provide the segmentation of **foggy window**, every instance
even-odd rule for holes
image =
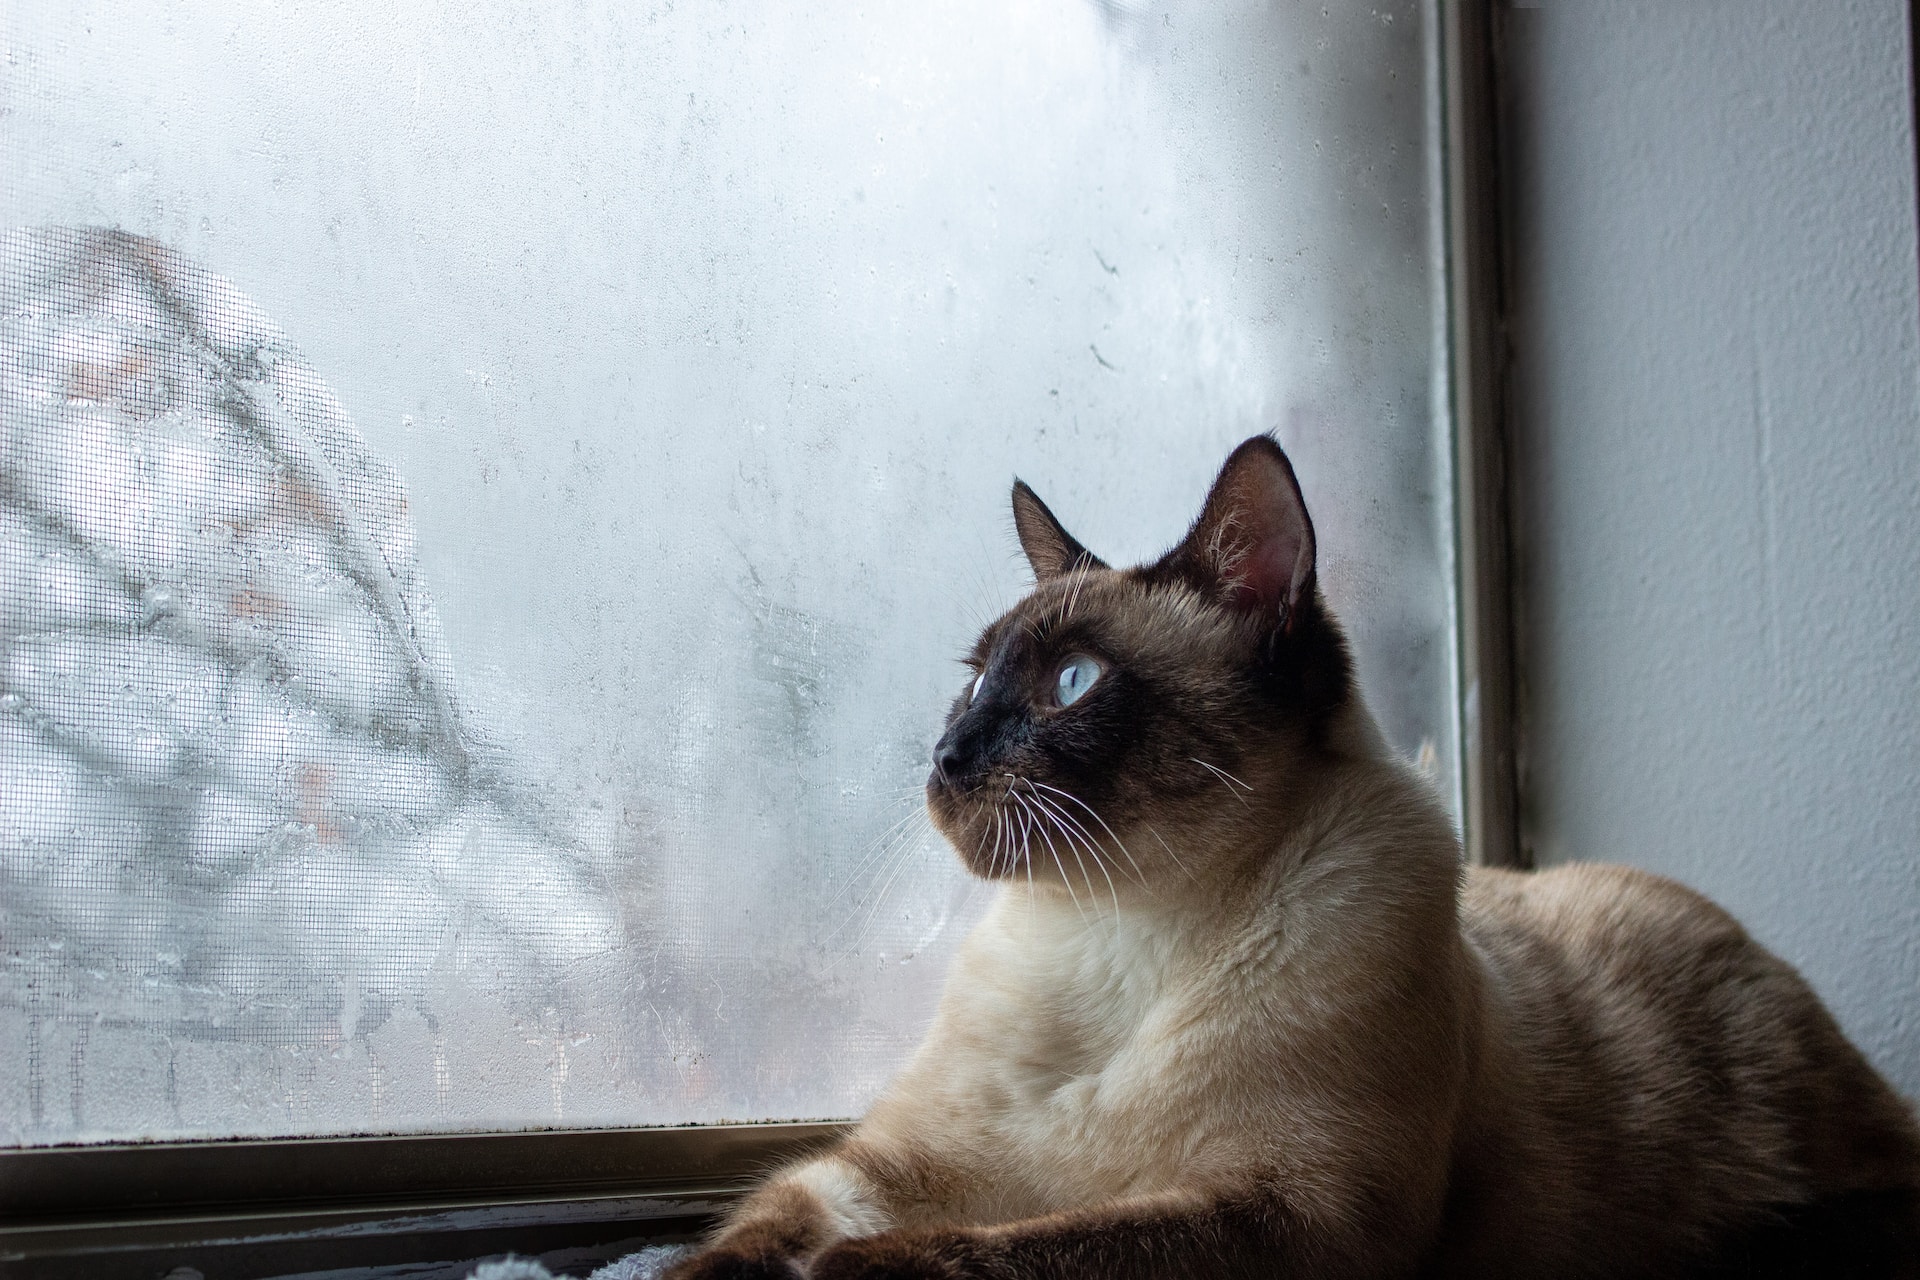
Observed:
[[[1277,428],[1315,507],[1326,592],[1349,626],[1376,714],[1451,799],[1456,785],[1447,431],[1439,403],[1429,15],[1426,6],[979,0],[865,7],[668,3],[264,6],[234,1],[11,5],[0,94],[0,315],[0,1143],[828,1118],[859,1115],[924,1030],[947,958],[991,891],[966,879],[919,809],[930,749],[975,632],[1025,590],[1006,494],[1021,475],[1096,554],[1133,563],[1177,541],[1232,444]]]

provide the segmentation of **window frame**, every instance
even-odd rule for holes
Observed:
[[[772,1122],[704,1126],[75,1145],[0,1149],[0,1274],[91,1277],[176,1275],[268,1275],[346,1267],[458,1276],[486,1257],[564,1249],[576,1268],[650,1243],[692,1239],[767,1169],[831,1143],[851,1129],[850,1122]],[[1500,7],[1492,0],[1434,0],[1438,127],[1443,377],[1451,430],[1462,822],[1467,858],[1475,864],[1518,866],[1514,640],[1511,587],[1498,124]]]
[[[1459,751],[1463,838],[1467,860],[1476,865],[1522,867],[1530,865],[1518,837],[1518,703],[1509,488],[1512,463],[1507,422],[1509,358],[1505,326],[1505,259],[1502,222],[1500,27],[1504,6],[1491,0],[1438,0],[1439,24],[1448,389],[1454,448]]]
[[[770,1122],[713,1126],[72,1145],[0,1150],[0,1271],[25,1262],[35,1277],[152,1277],[184,1264],[211,1274],[271,1275],[358,1266],[406,1266],[414,1278],[421,1262],[446,1261],[456,1276],[487,1256],[565,1248],[610,1259],[645,1243],[691,1239],[768,1169],[829,1145],[852,1126],[833,1122]]]

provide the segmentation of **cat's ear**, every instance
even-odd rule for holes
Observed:
[[[1260,435],[1246,440],[1229,456],[1211,490],[1199,518],[1181,545],[1168,555],[1167,561],[1232,606],[1261,616],[1283,630],[1290,629],[1302,601],[1312,590],[1316,555],[1315,533],[1290,460],[1272,436]]]
[[[1038,582],[1045,582],[1070,572],[1107,568],[1104,562],[1090,553],[1068,533],[1038,496],[1022,481],[1015,479],[1012,492],[1012,506],[1019,540]]]

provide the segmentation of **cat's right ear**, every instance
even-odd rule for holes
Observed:
[[[1043,583],[1071,572],[1108,568],[1106,564],[1087,550],[1068,533],[1043,502],[1025,482],[1015,479],[1012,492],[1012,505],[1018,537],[1037,581]]]

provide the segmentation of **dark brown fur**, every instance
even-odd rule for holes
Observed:
[[[1593,864],[1529,874],[1463,868],[1439,804],[1383,744],[1355,688],[1345,644],[1316,587],[1314,533],[1285,454],[1264,436],[1235,450],[1188,537],[1155,564],[1116,572],[1086,551],[1023,484],[1014,491],[1015,522],[1039,582],[1033,593],[983,634],[971,657],[981,681],[953,704],[928,786],[929,809],[974,873],[1003,883],[1000,899],[955,960],[940,1014],[919,1054],[841,1148],[774,1177],[675,1278],[1249,1277],[1920,1276],[1920,1137],[1911,1108],[1868,1065],[1801,979],[1704,898],[1656,876]]]

